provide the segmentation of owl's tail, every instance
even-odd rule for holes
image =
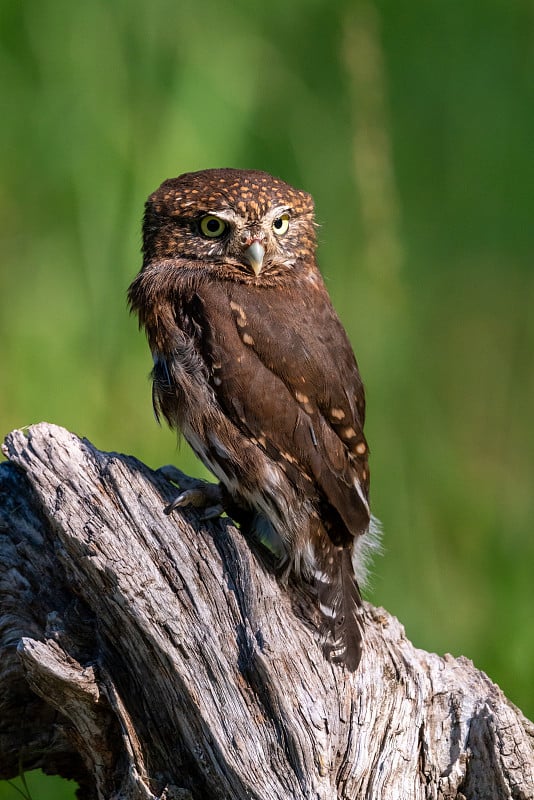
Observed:
[[[323,551],[324,560],[315,571],[315,582],[317,589],[319,606],[323,620],[320,631],[323,638],[323,650],[326,658],[334,662],[342,662],[349,671],[355,671],[360,661],[362,652],[362,633],[360,617],[360,610],[362,602],[352,563],[352,547],[339,547],[331,544],[326,553]]]

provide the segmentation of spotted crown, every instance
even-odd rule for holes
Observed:
[[[261,219],[271,207],[289,204],[296,215],[312,214],[314,207],[312,198],[308,193],[297,189],[263,171],[222,168],[182,174],[176,178],[166,180],[151,196],[148,202],[156,213],[168,216],[197,216],[200,209],[207,213],[213,210],[233,209],[253,221]]]

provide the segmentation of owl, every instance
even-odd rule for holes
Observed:
[[[155,411],[184,436],[196,454],[221,483],[215,494],[197,487],[180,493],[172,508],[189,503],[227,510],[253,538],[274,553],[286,573],[313,586],[324,653],[330,661],[343,662],[350,671],[357,669],[362,649],[361,599],[359,586],[364,578],[366,557],[374,543],[369,504],[368,446],[363,432],[365,412],[364,388],[348,338],[334,310],[317,265],[313,197],[264,172],[234,169],[208,169],[165,181],[146,202],[143,230],[143,267],[129,289],[129,303],[146,332],[153,358],[153,398]]]

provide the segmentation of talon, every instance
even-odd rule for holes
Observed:
[[[200,492],[193,490],[187,490],[182,492],[170,503],[164,508],[164,514],[169,515],[177,508],[190,505],[194,507],[202,507],[202,497]]]
[[[202,519],[207,520],[219,517],[224,511],[222,500],[223,495],[221,486],[190,477],[171,464],[158,469],[157,472],[167,480],[179,486],[180,490],[176,497],[164,508],[164,514],[169,515],[178,508],[190,506],[194,508],[203,510]]]
[[[201,520],[206,521],[220,517],[224,512],[224,507],[220,504],[219,504],[206,508],[205,512],[201,515]]]

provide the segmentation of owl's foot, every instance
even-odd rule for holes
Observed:
[[[178,508],[191,506],[203,510],[202,519],[207,520],[217,518],[224,512],[223,501],[223,493],[220,485],[193,478],[187,475],[173,465],[166,465],[156,471],[171,482],[179,486],[180,492],[164,509],[164,514],[169,515]]]

